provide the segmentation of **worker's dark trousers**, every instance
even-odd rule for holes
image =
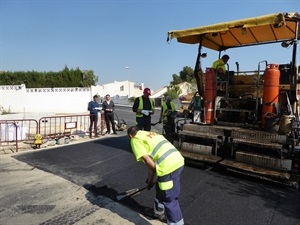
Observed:
[[[136,119],[137,125],[136,125],[139,129],[140,130],[150,131],[151,129],[151,116],[145,116],[141,117],[136,117]]]
[[[114,119],[114,113],[112,112],[106,112],[104,113],[105,117],[106,124],[108,135],[110,132],[110,124],[111,124],[113,132],[116,133]]]
[[[158,182],[170,181],[171,179],[173,182],[173,188],[169,190],[164,191],[159,188],[158,184],[156,184],[156,198],[164,205],[168,223],[170,225],[183,225],[184,223],[182,214],[180,206],[178,200],[178,198],[180,194],[180,176],[183,169],[183,167],[182,167],[169,174],[162,177],[158,177]]]
[[[98,135],[97,131],[98,115],[96,114],[90,114],[90,128],[89,126],[90,137],[92,134],[92,130],[94,126],[94,132],[96,137]]]

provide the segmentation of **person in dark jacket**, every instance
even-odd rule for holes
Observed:
[[[95,137],[98,137],[97,127],[98,119],[98,113],[101,109],[98,102],[98,97],[99,96],[95,95],[93,96],[93,100],[89,102],[88,107],[88,111],[90,111],[90,122],[89,133],[89,137],[92,138],[92,130],[94,126],[94,128]]]
[[[154,102],[148,97],[151,95],[151,91],[149,88],[145,88],[143,92],[143,95],[135,99],[132,109],[136,114],[136,120],[137,124],[136,126],[141,130],[150,131],[151,129],[151,115],[155,114],[154,113]]]
[[[114,102],[110,99],[110,95],[108,93],[105,98],[106,98],[104,102],[102,104],[102,109],[104,112],[105,120],[106,122],[107,132],[105,133],[110,134],[111,130],[110,129],[110,124],[111,124],[113,132],[113,134],[117,134],[115,127],[114,116],[114,112],[115,106]]]

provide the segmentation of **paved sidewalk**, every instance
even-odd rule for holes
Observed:
[[[66,225],[70,224],[81,225],[120,225],[138,224],[143,225],[162,225],[162,222],[155,220],[150,220],[124,206],[105,197],[95,197],[82,187],[50,173],[40,170],[13,158],[14,154],[0,155],[0,225],[37,225],[35,224],[45,225],[49,224],[54,225]]]

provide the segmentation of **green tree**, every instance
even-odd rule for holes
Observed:
[[[182,80],[179,75],[175,74],[173,74],[172,77],[173,77],[173,81],[169,82],[173,85],[174,85],[182,83]]]
[[[81,81],[82,87],[88,87],[93,85],[94,87],[98,81],[98,77],[96,76],[95,75],[93,71],[91,70],[84,70],[82,74],[82,83]]]
[[[194,75],[194,71],[191,67],[187,66],[185,66],[179,73],[179,75],[175,74],[172,75],[173,80],[169,83],[172,85],[181,84],[179,83],[185,82],[192,83],[196,83]]]
[[[178,85],[170,85],[167,87],[167,91],[163,94],[166,96],[170,96],[173,99],[177,99],[181,93],[181,91]]]
[[[59,87],[89,87],[96,84],[98,82],[98,78],[92,70],[81,71],[79,68],[73,69],[69,69],[66,65],[63,70],[58,72],[52,72],[54,71],[46,72],[27,71],[27,72],[22,71],[12,72],[8,71],[4,72],[0,72],[0,85],[17,85],[25,83],[27,88],[33,88],[52,87],[50,88]]]
[[[179,73],[179,75],[182,81],[185,82],[185,81],[191,83],[194,79],[195,81],[194,75],[194,71],[191,67],[185,66]]]

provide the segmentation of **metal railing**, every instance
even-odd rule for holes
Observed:
[[[6,146],[15,146],[16,152],[18,152],[18,141],[19,137],[18,128],[17,124],[15,122],[1,121],[0,122],[0,129],[1,127],[0,134],[0,145],[1,147]]]
[[[69,137],[72,135],[77,135],[83,137],[89,134],[90,120],[90,114],[83,114],[79,115],[74,115],[49,116],[40,118],[38,121],[34,119],[3,120],[0,120],[0,147],[4,147],[8,146],[15,147],[16,152],[18,152],[19,143],[22,142],[26,144],[34,145],[35,138],[36,134],[41,134],[43,139],[58,139],[64,137]],[[103,134],[103,130],[105,129],[104,115],[99,114],[97,125],[97,134]],[[95,133],[93,125],[92,132]]]
[[[77,135],[84,135],[88,132],[89,128],[90,120],[90,116],[89,114],[86,114],[82,115],[72,115],[54,116],[44,117],[40,118],[39,122],[38,133],[42,135],[45,138],[59,138],[64,136]]]
[[[36,120],[32,119],[17,119],[15,120],[0,120],[0,146],[14,146],[14,141],[16,148],[16,152],[18,152],[18,143],[21,141],[28,143],[32,143],[34,140],[38,130],[38,123]]]

